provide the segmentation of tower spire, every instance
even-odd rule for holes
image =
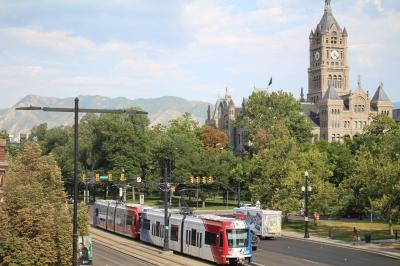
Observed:
[[[325,7],[330,7],[330,4],[331,0],[325,0]]]

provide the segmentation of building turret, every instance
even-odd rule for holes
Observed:
[[[389,116],[392,117],[392,112],[393,106],[391,101],[383,89],[383,84],[381,81],[378,87],[378,88],[371,101],[371,110],[376,112],[378,114],[384,114]]]

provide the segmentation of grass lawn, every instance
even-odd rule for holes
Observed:
[[[357,220],[322,220],[324,221],[319,221],[316,227],[313,222],[309,222],[309,231],[311,235],[323,237],[329,237],[329,230],[331,233],[331,238],[341,240],[348,241],[352,241],[352,232],[354,226],[358,230],[358,234],[363,241],[366,234],[371,234],[371,239],[374,240],[387,239],[394,238],[394,236],[390,236],[388,229],[388,225],[384,223],[363,221]],[[302,233],[304,232],[304,222],[300,221],[291,221],[282,225],[283,229],[297,232]],[[394,226],[394,230],[400,230],[400,224]]]

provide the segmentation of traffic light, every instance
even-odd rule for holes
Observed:
[[[192,183],[193,185],[194,181],[194,177],[192,175],[189,179],[191,184]]]
[[[205,184],[207,183],[207,177],[203,176],[202,179],[202,183]]]
[[[98,182],[100,181],[100,175],[101,174],[97,173],[95,175],[95,181]]]
[[[82,182],[86,182],[86,175],[87,174],[83,173],[81,175]]]
[[[123,171],[120,175],[120,181],[123,182],[126,180],[125,175],[125,174]]]
[[[196,183],[199,184],[200,182],[200,177],[198,175],[196,178]]]
[[[176,187],[174,186],[171,187],[171,191],[173,194],[176,190]]]
[[[111,182],[113,181],[113,177],[112,173],[108,173],[108,181]]]
[[[213,178],[214,177],[210,176],[208,178],[208,183],[211,183],[209,184],[213,183]]]

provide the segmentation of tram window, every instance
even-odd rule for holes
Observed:
[[[179,226],[175,225],[171,225],[171,231],[170,240],[173,241],[178,241]]]
[[[222,247],[223,247],[223,234],[224,233],[220,232],[219,237],[219,246]]]
[[[126,220],[126,224],[127,226],[131,226],[132,224],[132,216],[128,215],[127,214]]]
[[[191,232],[192,233],[191,238],[191,244],[192,246],[196,246],[196,229],[192,229]]]
[[[188,244],[189,234],[189,230],[186,230],[186,244]]]
[[[143,221],[143,228],[146,230],[150,230],[150,221],[151,220],[145,219]]]
[[[98,217],[99,213],[99,211],[97,207],[95,211],[95,216]]]
[[[205,235],[205,244],[208,245],[216,246],[216,239],[217,235],[215,233],[207,232],[206,230]]]
[[[231,230],[227,230],[229,248],[239,248],[246,247],[248,244],[248,230],[244,229],[236,229]]]
[[[160,222],[156,222],[156,236],[161,237],[161,231]]]
[[[199,247],[201,248],[202,246],[202,233],[200,233]]]

